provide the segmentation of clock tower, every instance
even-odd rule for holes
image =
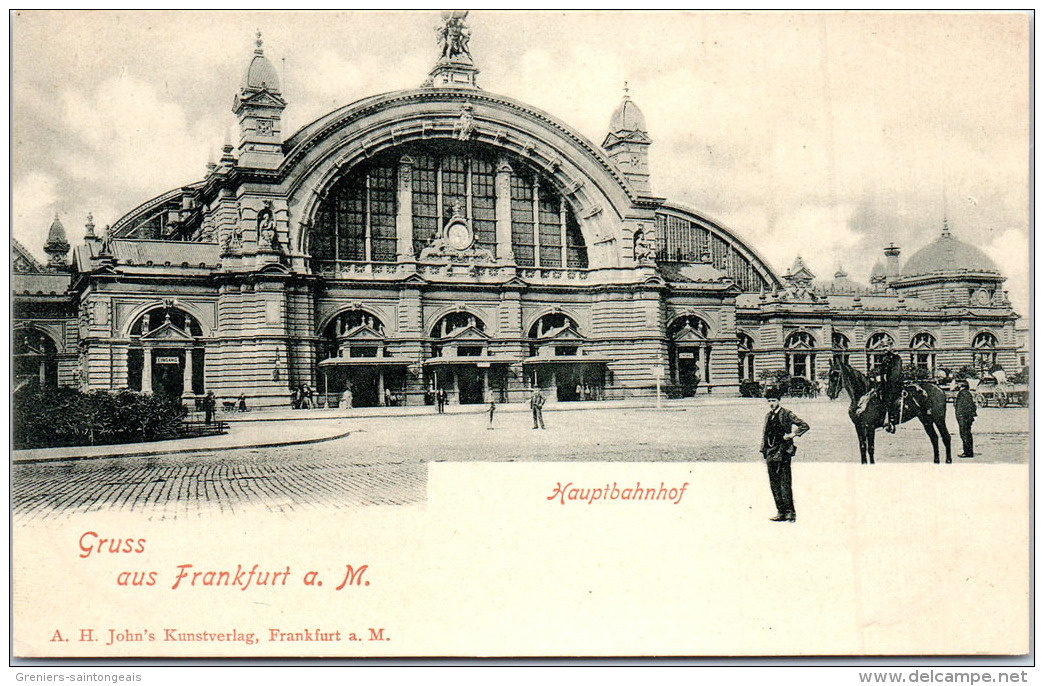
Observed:
[[[286,104],[282,97],[277,73],[273,66],[264,55],[261,34],[258,30],[254,55],[239,93],[235,100],[232,110],[238,116],[240,135],[238,149],[238,167],[272,169],[277,168],[283,159],[281,117]]]
[[[644,116],[629,96],[629,90],[625,82],[623,99],[611,118],[609,132],[602,146],[627,179],[631,185],[639,194],[646,195],[651,194],[648,154],[651,141],[648,134]]]

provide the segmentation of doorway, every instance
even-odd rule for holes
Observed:
[[[152,391],[157,395],[180,398],[184,390],[184,351],[174,350],[158,350],[153,350],[152,366]]]

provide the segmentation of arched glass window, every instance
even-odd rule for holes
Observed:
[[[441,317],[430,330],[430,337],[434,340],[432,344],[432,356],[439,356],[444,353],[465,357],[482,355],[487,346],[488,340],[483,334],[486,329],[485,323],[478,317],[466,311],[456,311]]]
[[[550,346],[550,352],[557,356],[574,356],[579,354],[579,346],[580,342],[578,326],[573,319],[562,313],[548,313],[538,318],[529,329],[528,336],[531,340],[530,349],[530,355],[539,355],[541,347]]]
[[[815,381],[815,339],[811,333],[802,331],[791,333],[786,339],[784,346],[786,350],[787,372],[793,377],[801,377],[811,381]]]
[[[397,258],[397,235],[396,222],[402,203],[409,203],[412,216],[412,249],[417,257],[455,217],[463,219],[473,235],[469,249],[482,250],[493,256],[497,251],[497,207],[498,183],[503,182],[503,192],[510,195],[510,215],[512,251],[519,266],[586,268],[588,264],[586,245],[573,209],[550,180],[520,159],[487,147],[441,141],[437,144],[411,144],[398,147],[346,172],[327,193],[316,214],[310,241],[311,256],[319,269],[345,262],[394,262]],[[405,172],[411,174],[408,184],[398,177]]]
[[[740,331],[737,335],[738,341],[738,365],[739,377],[741,381],[754,380],[755,374],[754,339],[749,335]]]
[[[976,335],[972,342],[973,352],[973,365],[978,372],[991,372],[996,365],[997,355],[996,351],[997,343],[997,339],[995,335],[987,331],[983,331]]]
[[[935,355],[936,341],[934,336],[927,332],[923,332],[915,335],[911,341],[911,356],[913,365],[931,374],[935,372]]]
[[[378,317],[369,312],[359,309],[354,309],[337,315],[325,327],[323,335],[326,348],[324,357],[376,357],[382,345],[385,332],[383,323]]]
[[[709,327],[706,321],[695,315],[686,315],[677,318],[673,321],[668,329],[668,335],[672,338],[677,338],[687,330],[692,331],[700,337],[704,338],[708,337],[709,331]]]
[[[138,337],[154,332],[164,325],[169,325],[193,337],[202,337],[202,329],[198,322],[188,313],[174,306],[161,305],[150,309],[135,320],[130,329],[131,338]]]

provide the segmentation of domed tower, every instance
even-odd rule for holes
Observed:
[[[952,234],[945,220],[940,237],[913,254],[903,266],[902,275],[890,284],[898,292],[923,298],[937,307],[950,305],[979,307],[998,306],[1009,307],[1001,289],[1004,278],[994,262],[980,249],[957,239]]]
[[[278,75],[272,64],[264,55],[261,34],[258,30],[254,53],[239,93],[236,98],[232,110],[238,117],[240,131],[238,167],[271,169],[277,168],[283,159],[281,117],[286,104],[282,97]]]
[[[48,237],[43,249],[47,253],[49,258],[47,266],[52,269],[63,269],[66,265],[66,259],[70,249],[70,245],[67,240],[65,230],[56,212],[53,222],[49,228]]]
[[[648,153],[651,142],[648,133],[644,115],[635,103],[631,100],[626,82],[623,99],[613,114],[610,123],[609,132],[602,146],[636,191],[644,195],[651,194]]]

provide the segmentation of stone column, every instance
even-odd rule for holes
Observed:
[[[185,359],[183,369],[183,396],[193,395],[192,383],[193,375],[193,357],[191,348],[185,348]]]
[[[451,372],[453,383],[453,387],[452,385],[454,395],[455,395],[457,404],[461,404],[458,377],[457,371],[455,368],[451,368],[450,374]]]
[[[512,168],[506,161],[501,160],[497,167],[495,180],[496,198],[496,256],[498,260],[513,262],[511,231],[511,180]]]
[[[152,393],[152,349],[149,347],[145,347],[143,353],[142,386],[142,393]]]
[[[487,403],[490,402],[490,388],[489,375],[490,369],[488,366],[483,369],[483,401]]]
[[[379,399],[378,406],[385,406],[385,385],[384,372],[383,368],[378,370],[378,391]]]
[[[414,260],[413,241],[412,202],[412,178],[414,162],[407,154],[399,159],[398,170],[398,211],[396,219],[397,257],[398,262]]]

